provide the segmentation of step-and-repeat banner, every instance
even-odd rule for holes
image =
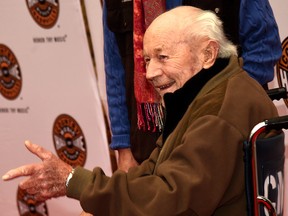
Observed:
[[[287,27],[288,15],[287,11],[288,5],[288,0],[269,0],[271,5],[279,28],[280,37],[282,44],[282,56],[275,68],[275,77],[273,81],[269,84],[269,88],[286,87],[288,90],[288,79],[287,81],[288,75],[288,25]],[[285,134],[286,152],[284,178],[284,184],[276,183],[280,185],[285,188],[284,197],[284,216],[288,216],[288,132],[286,129]],[[280,115],[288,115],[288,100],[286,99],[284,100],[282,99],[278,101],[274,101],[278,109]],[[282,194],[280,192],[278,195],[278,199],[281,199]]]
[[[87,18],[91,41],[94,57],[96,68],[98,84],[100,97],[101,98],[105,113],[108,117],[108,109],[106,89],[106,81],[104,65],[103,40],[104,34],[103,36],[102,12],[103,0],[84,0],[85,5],[85,9]],[[109,121],[109,117],[107,120]]]
[[[28,140],[41,145],[55,153],[62,159],[74,166],[80,165],[90,169],[100,165],[108,176],[112,174],[105,123],[98,85],[89,48],[81,7],[79,0],[48,0],[44,1],[36,0],[0,0],[0,7],[0,113],[0,170],[1,176],[10,169],[28,163],[34,163],[40,160],[24,148],[24,141]],[[79,215],[82,210],[78,201],[66,197],[48,200],[44,203],[38,203],[30,196],[18,188],[18,184],[23,178],[8,182],[0,181],[0,215],[13,216],[19,215],[68,216]],[[98,49],[102,51],[103,44],[94,44],[94,50]]]

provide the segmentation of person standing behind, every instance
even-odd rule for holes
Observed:
[[[112,136],[111,148],[119,152],[118,168],[126,171],[146,159],[154,147],[154,143],[160,134],[160,131],[144,130],[138,128],[137,103],[134,92],[134,78],[133,25],[133,1],[107,0],[105,2],[103,19],[104,31],[105,61],[107,85],[107,90]],[[274,66],[281,55],[281,42],[279,37],[278,28],[270,5],[268,0],[189,0],[166,0],[166,10],[182,5],[189,5],[213,11],[222,19],[226,36],[236,44],[238,48],[238,54],[243,57],[244,61],[243,68],[266,89],[267,83],[273,79],[274,75]]]

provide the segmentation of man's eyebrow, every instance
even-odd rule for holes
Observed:
[[[153,52],[158,54],[159,53],[164,50],[163,49],[162,47],[157,47],[153,49]],[[143,56],[148,56],[147,51],[146,53],[144,49],[143,51]]]
[[[164,49],[161,47],[157,47],[152,50],[157,53],[158,53],[162,51]]]

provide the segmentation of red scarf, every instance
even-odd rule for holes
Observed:
[[[163,128],[163,109],[160,102],[160,98],[159,94],[155,91],[154,87],[147,81],[145,75],[146,71],[145,66],[143,55],[143,39],[144,33],[147,28],[154,19],[159,15],[165,11],[165,0],[134,0],[134,27],[133,25],[134,33],[133,31],[134,42],[134,89],[137,105],[138,128],[143,130],[156,131],[161,131]]]

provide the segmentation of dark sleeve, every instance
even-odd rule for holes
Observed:
[[[130,169],[128,173],[117,171],[110,177],[105,176],[101,169],[97,168],[92,172],[79,168],[76,169],[74,175],[69,184],[67,196],[80,200],[81,206],[85,211],[98,215],[114,216],[115,215],[121,216],[134,215],[140,216],[145,215],[154,216],[163,215],[167,216],[174,215],[212,215],[218,205],[223,204],[221,200],[232,181],[236,181],[237,187],[233,189],[233,193],[228,193],[228,200],[237,200],[237,196],[243,195],[244,191],[243,181],[242,146],[239,141],[244,138],[239,132],[224,121],[216,117],[211,117],[207,116],[199,119],[192,125],[183,136],[182,143],[172,150],[171,154],[165,157],[165,145],[159,157],[159,150],[155,149],[150,158],[138,167]],[[241,205],[243,213],[245,211],[245,207]],[[223,139],[223,130],[225,134],[225,139]],[[167,159],[161,161],[162,156]],[[154,170],[158,161],[157,170]],[[206,135],[209,130],[209,136]],[[168,149],[172,146],[168,145]],[[241,184],[237,184],[238,180]]]
[[[111,149],[130,148],[130,124],[129,120],[126,100],[125,75],[125,71],[122,62],[117,44],[114,33],[110,31],[107,25],[107,14],[106,5],[104,1],[103,12],[103,20],[104,42],[104,60],[105,64],[106,86],[108,105],[110,123],[112,134],[112,138],[110,146]]]

